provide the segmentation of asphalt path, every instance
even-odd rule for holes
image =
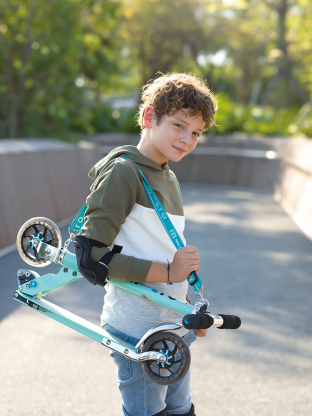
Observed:
[[[243,321],[240,330],[227,330],[209,329],[207,337],[198,339],[192,346],[192,396],[197,416],[292,416],[311,415],[312,365],[311,295],[312,291],[312,244],[268,194],[244,189],[223,187],[183,185],[182,190],[187,221],[185,234],[188,244],[197,246],[202,262],[199,274],[204,284],[204,293],[210,302],[211,313],[238,314]],[[36,269],[26,265],[15,252],[0,260],[0,415],[7,416],[122,416],[115,368],[106,348],[66,327],[12,300],[17,285],[16,272],[20,268]],[[97,324],[101,313],[104,289],[90,285],[86,280],[81,279],[48,295],[49,300]],[[35,270],[41,274],[59,271],[59,266],[52,265]],[[65,227],[62,231],[64,241],[68,235]],[[190,296],[193,302],[197,299],[190,289]]]

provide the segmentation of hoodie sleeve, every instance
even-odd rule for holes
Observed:
[[[85,223],[82,229],[83,234],[88,238],[99,241],[108,246],[103,248],[94,247],[91,251],[91,259],[97,261],[108,252],[120,230],[121,226],[129,215],[136,201],[136,190],[140,180],[134,166],[125,160],[115,159],[102,170],[96,181],[96,185],[91,193],[86,199],[87,209],[85,215]],[[132,281],[144,283],[152,262],[121,254],[115,254],[108,268],[108,278],[127,281]]]

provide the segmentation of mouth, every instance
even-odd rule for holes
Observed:
[[[186,153],[186,150],[179,148],[175,146],[172,147],[181,154]]]

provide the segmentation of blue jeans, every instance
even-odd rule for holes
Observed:
[[[190,379],[190,369],[187,373],[179,382],[168,386],[159,385],[150,380],[145,374],[140,362],[133,361],[111,350],[109,355],[112,356],[117,367],[117,379],[119,383],[119,387],[122,397],[122,409],[125,416],[151,416],[156,414],[166,408],[169,415],[180,414],[185,414],[189,412],[191,408]],[[103,328],[110,333],[119,337],[133,345],[137,344],[139,340],[120,332],[107,323]],[[183,338],[189,346],[196,338],[193,330],[190,330]]]

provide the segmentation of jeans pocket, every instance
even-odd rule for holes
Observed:
[[[188,332],[183,338],[189,347],[196,339],[196,336],[194,330],[189,330]]]
[[[120,354],[113,350],[110,350],[110,355],[114,360],[115,363],[117,367],[117,376],[119,381],[129,379],[131,376],[131,360],[128,358]],[[129,343],[129,339],[127,335],[119,331],[112,327],[108,324],[107,324],[103,326],[103,328],[113,335],[117,336],[121,339]]]
[[[118,381],[126,380],[130,378],[131,376],[131,361],[129,358],[125,357],[120,354],[116,352],[111,350],[110,352],[110,356],[113,357],[115,363],[117,368],[117,375]]]

